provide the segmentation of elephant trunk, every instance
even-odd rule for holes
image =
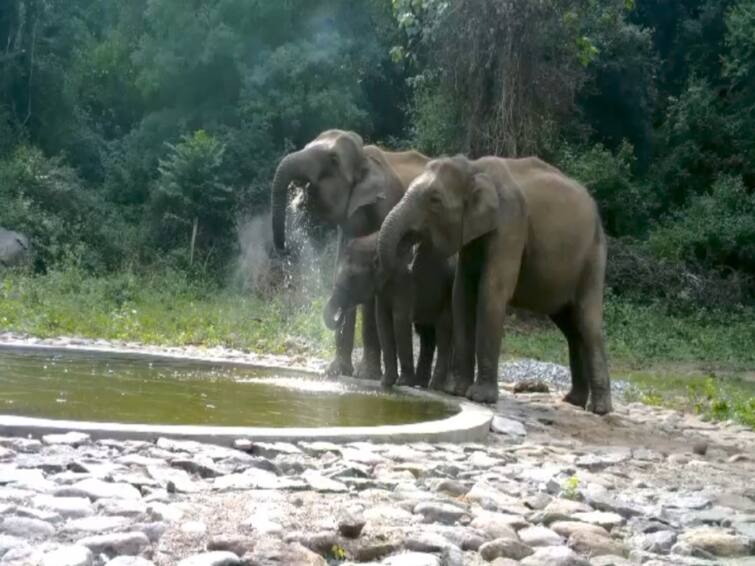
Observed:
[[[305,150],[288,154],[281,161],[276,170],[272,184],[271,199],[273,238],[275,249],[282,253],[285,249],[286,211],[288,204],[288,188],[291,182],[295,180],[311,179],[311,173],[308,169],[311,162]]]
[[[344,310],[341,306],[338,305],[333,294],[326,304],[323,310],[323,320],[325,325],[329,330],[334,331],[340,326],[341,319],[343,318]]]
[[[392,210],[385,219],[379,233],[378,246],[379,269],[383,278],[389,277],[396,269],[400,253],[399,246],[409,233],[417,229],[419,209],[415,202],[416,198],[408,193]]]

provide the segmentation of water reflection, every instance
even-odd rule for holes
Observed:
[[[357,386],[323,379],[298,376],[294,373],[192,361],[142,357],[129,355],[0,348],[0,413],[39,417],[112,422],[290,427],[303,426],[361,426],[410,423],[443,418],[452,412],[445,404],[418,399],[400,394],[361,390]]]

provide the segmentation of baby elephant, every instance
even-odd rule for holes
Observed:
[[[323,315],[326,326],[334,329],[344,313],[359,305],[375,299],[378,330],[384,365],[383,385],[388,387],[397,382],[401,385],[418,385],[441,390],[445,385],[452,353],[452,330],[451,297],[455,266],[455,259],[446,258],[424,243],[403,250],[392,271],[378,277],[377,250],[378,232],[368,236],[351,240],[347,245],[338,266],[334,290],[325,307]],[[413,360],[412,323],[420,337],[420,351],[418,364],[415,373]],[[438,354],[434,372],[431,367],[437,344]],[[401,373],[398,380],[397,354]]]

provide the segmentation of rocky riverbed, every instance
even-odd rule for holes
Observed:
[[[163,439],[154,442],[93,440],[81,432],[33,438],[0,438],[0,564],[59,566],[146,566],[383,564],[397,566],[506,565],[594,565],[755,564],[755,432],[731,423],[710,424],[690,415],[635,404],[619,405],[614,414],[600,418],[560,402],[557,393],[513,394],[511,384],[504,384],[490,436],[480,444],[259,443],[241,439],[234,448]],[[272,360],[296,365],[295,360]]]

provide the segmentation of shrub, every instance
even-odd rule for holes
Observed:
[[[74,262],[91,271],[112,268],[120,264],[125,257],[131,233],[122,222],[93,191],[87,189],[74,170],[67,166],[57,157],[47,157],[38,149],[22,145],[7,159],[0,162],[0,200],[4,205],[0,210],[0,225],[24,233],[30,237],[35,256],[35,268],[45,270],[62,262]]]
[[[600,144],[587,148],[574,147],[567,144],[560,151],[557,160],[559,165],[565,172],[579,181],[587,187],[598,203],[605,229],[611,236],[640,235],[646,229],[650,213],[653,207],[653,200],[648,190],[632,179],[632,166],[634,162],[633,146],[624,141],[615,154]]]
[[[747,191],[741,178],[724,175],[717,178],[709,193],[694,196],[685,208],[671,217],[651,233],[649,240],[649,248],[661,257],[705,266],[709,268],[741,270],[750,275],[755,275],[755,193]]]

